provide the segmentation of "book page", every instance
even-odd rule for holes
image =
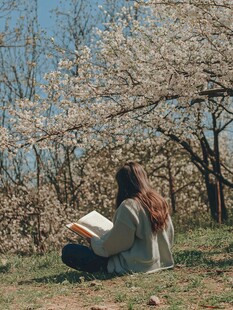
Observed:
[[[96,211],[92,211],[78,220],[76,223],[70,223],[65,226],[74,232],[85,238],[89,238],[95,236],[102,236],[105,232],[110,230],[113,226],[113,223],[105,217]]]
[[[89,229],[93,232],[98,236],[102,236],[105,232],[109,230],[113,227],[113,223],[105,217],[96,211],[92,211],[83,217],[78,220],[77,223]]]

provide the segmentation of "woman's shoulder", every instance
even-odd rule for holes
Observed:
[[[120,204],[119,209],[121,209],[134,214],[138,214],[140,212],[141,208],[141,206],[139,202],[135,199],[131,198],[128,198],[126,199]]]
[[[138,204],[136,200],[131,198],[127,198],[121,203],[117,210],[115,215],[115,219],[117,219],[121,221],[122,222],[127,223],[128,226],[130,222],[131,223],[138,224],[140,216],[139,215],[139,208]]]
[[[135,207],[135,209],[138,205],[138,202],[134,199],[132,198],[128,198],[126,199],[121,203],[119,207]]]

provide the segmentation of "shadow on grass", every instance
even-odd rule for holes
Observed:
[[[6,273],[10,270],[11,266],[11,265],[12,264],[8,263],[5,265],[0,265],[0,273]]]
[[[228,253],[233,253],[233,243],[229,244],[229,246],[225,248],[225,251]]]
[[[195,250],[183,250],[185,251],[180,251],[174,254],[175,263],[178,264],[183,264],[188,267],[196,267],[200,266],[204,267],[221,268],[225,268],[232,267],[233,265],[233,259],[225,258],[224,255],[220,259],[216,260],[210,257],[215,254],[221,254],[221,252],[209,253],[205,253],[201,251]]]
[[[229,254],[232,250],[232,244],[225,248],[225,252],[218,251],[210,252],[205,252],[198,250],[188,250],[178,251],[174,253],[175,264],[178,265],[180,264],[186,267],[201,267],[221,269],[226,269],[233,266],[233,259],[229,258]],[[35,278],[29,280],[23,281],[18,282],[19,285],[27,284],[29,285],[34,283],[51,284],[76,284],[89,281],[100,280],[107,280],[115,278],[116,276],[119,277],[120,276],[115,274],[101,273],[92,273],[94,274],[78,271],[72,270],[70,271],[64,272],[57,274]],[[0,274],[8,271],[9,266],[0,266]],[[217,258],[213,257],[217,254]]]
[[[85,272],[77,271],[67,271],[69,272],[64,272],[56,275],[46,276],[38,278],[34,278],[30,280],[22,281],[18,282],[19,285],[36,283],[53,284],[68,284],[79,283],[96,280],[107,280],[116,277],[116,275],[114,274],[100,273],[93,273],[93,274]]]

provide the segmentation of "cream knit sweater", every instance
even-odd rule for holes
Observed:
[[[171,218],[168,219],[167,228],[160,232],[156,233],[152,232],[150,221],[145,209],[140,206],[134,199],[127,199],[121,203],[121,204],[116,211],[113,221],[114,225],[112,229],[104,234],[101,238],[93,237],[91,240],[91,246],[93,250],[98,256],[109,257],[107,269],[109,273],[148,272],[146,273],[154,272],[158,270],[172,268],[174,265],[171,249],[174,237],[174,231]]]

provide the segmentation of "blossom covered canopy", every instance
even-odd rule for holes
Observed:
[[[42,86],[46,94],[45,99],[38,96],[34,102],[25,99],[18,103],[18,108],[11,111],[15,124],[15,138],[19,144],[27,145],[40,142],[42,146],[46,146],[48,140],[62,140],[69,144],[84,143],[94,133],[101,132],[103,136],[112,134],[119,135],[138,126],[139,122],[156,129],[165,134],[174,133],[181,139],[195,139],[210,129],[210,115],[217,109],[222,121],[220,130],[224,130],[232,123],[233,46],[232,37],[233,22],[232,17],[233,5],[231,0],[204,0],[183,1],[167,0],[151,0],[149,1],[135,1],[133,7],[138,16],[129,14],[123,9],[116,22],[108,24],[107,30],[99,31],[100,40],[91,48],[84,47],[78,51],[72,60],[61,60],[59,70],[46,74],[47,84]],[[78,68],[78,74],[69,74],[74,67]],[[3,139],[5,145],[14,141]]]

